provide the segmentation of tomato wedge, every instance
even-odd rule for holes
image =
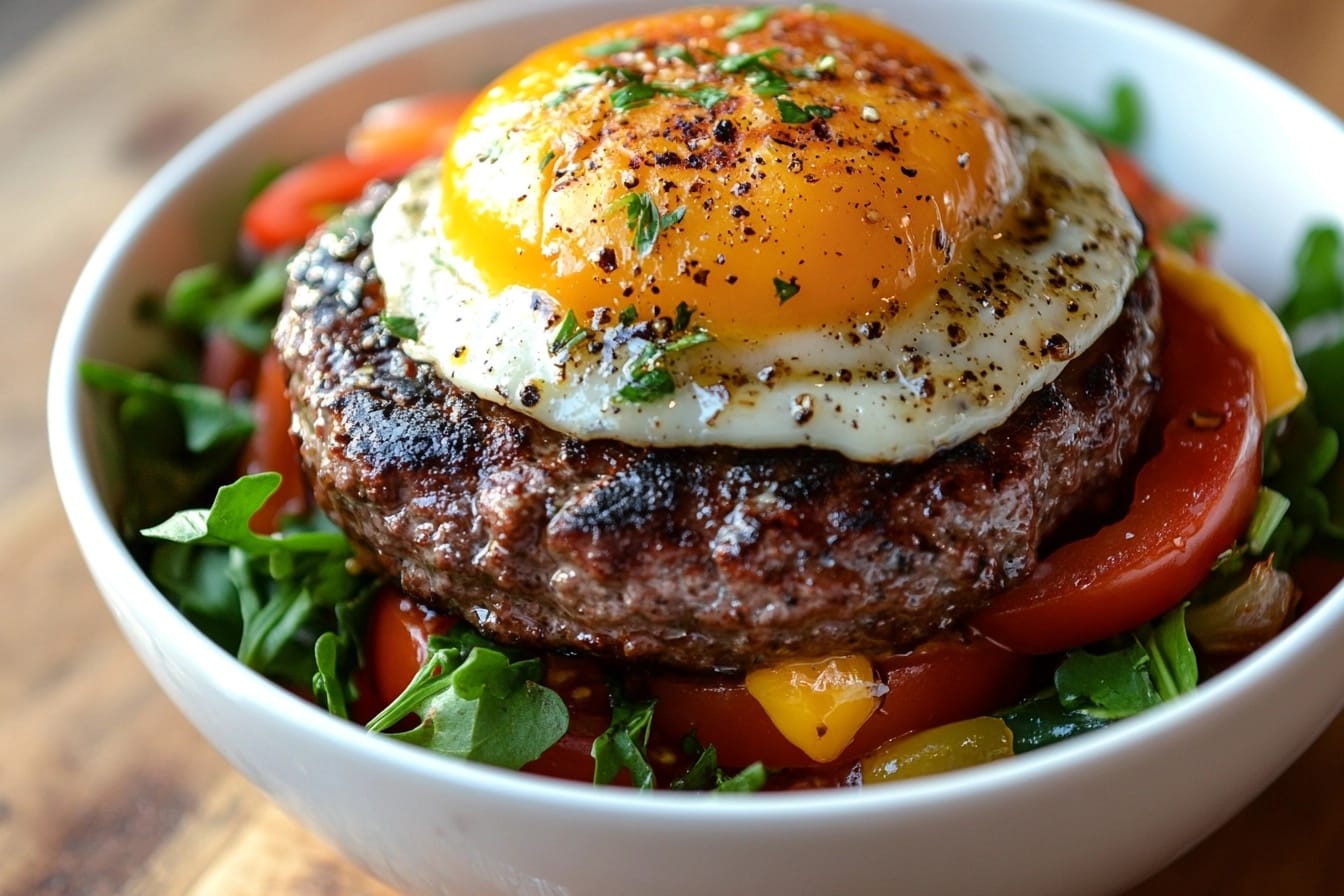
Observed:
[[[302,514],[307,510],[307,491],[294,438],[290,433],[291,408],[286,391],[285,371],[275,350],[271,349],[262,356],[256,381],[253,408],[254,428],[239,460],[239,475],[271,471],[279,473],[282,478],[278,489],[252,518],[252,528],[261,533],[272,533],[278,530],[281,517]]]
[[[1161,449],[1140,469],[1126,517],[1088,537],[1067,543],[1045,558],[1026,581],[1002,595],[970,622],[973,628],[1014,651],[1042,655],[1085,645],[1132,629],[1174,607],[1206,576],[1217,556],[1242,534],[1255,507],[1260,475],[1260,445],[1266,405],[1252,364],[1219,335],[1215,327],[1172,293],[1164,299],[1165,343],[1162,353],[1162,388],[1153,420],[1164,429]]]
[[[252,393],[259,368],[260,356],[241,344],[221,329],[211,329],[204,334],[200,371],[200,380],[202,384],[218,389],[232,399],[248,398]]]
[[[395,586],[384,586],[373,599],[365,640],[365,664],[380,702],[379,709],[387,705],[403,691],[429,657],[428,642],[430,636],[448,632],[455,621],[453,617],[437,613],[408,598]]]
[[[357,198],[372,180],[398,178],[420,161],[442,152],[459,118],[471,99],[470,95],[452,94],[394,100],[372,107],[348,136],[345,154],[317,158],[288,170],[265,188],[244,212],[241,235],[249,247],[266,254],[299,244],[339,208]]]
[[[1117,147],[1105,146],[1104,153],[1118,183],[1154,242],[1164,241],[1170,231],[1194,217],[1192,210],[1171,194],[1157,185],[1137,159]],[[1209,234],[1204,233],[1192,234],[1189,250],[1200,263],[1208,263],[1210,244]]]
[[[425,156],[414,152],[385,155],[362,161],[354,161],[345,156],[320,157],[290,169],[268,185],[244,211],[241,228],[242,236],[249,247],[266,254],[302,243],[309,234],[343,206],[359,197],[369,183],[375,180],[400,177]]]
[[[944,638],[926,643],[910,652],[875,662],[875,668],[888,689],[881,705],[835,762],[851,763],[891,739],[926,728],[987,713],[1019,698],[1029,673],[1027,660],[983,639]],[[659,700],[654,716],[655,731],[674,741],[693,731],[702,745],[714,745],[723,768],[742,768],[758,760],[773,768],[805,768],[819,765],[781,735],[738,677],[665,673],[650,677],[647,690]]]
[[[367,161],[391,155],[416,154],[423,158],[442,153],[465,109],[475,99],[475,94],[440,94],[393,99],[369,108],[347,137],[346,156],[357,161]]]

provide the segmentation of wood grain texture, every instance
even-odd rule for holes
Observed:
[[[377,3],[253,0],[91,0],[0,66],[0,192],[7,213],[0,311],[10,330],[11,375],[0,392],[0,501],[0,555],[9,559],[0,629],[0,894],[186,894],[214,896],[388,892],[294,824],[216,756],[158,691],[125,644],[85,573],[57,500],[46,456],[42,392],[49,349],[64,300],[99,235],[142,182],[193,134],[243,99],[293,69],[371,30],[442,5],[431,0],[381,0]],[[1213,894],[1339,894],[1344,887],[1344,717],[1270,789],[1228,825],[1129,896]],[[1331,0],[1190,0],[1180,5],[1143,0],[1137,4],[1173,17],[1245,53],[1302,87],[1337,113],[1344,112],[1344,82],[1337,49],[1344,44],[1344,5]]]

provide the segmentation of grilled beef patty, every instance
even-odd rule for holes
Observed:
[[[1159,294],[1151,271],[1138,279],[1117,322],[1053,384],[1033,395],[1005,424],[920,463],[872,464],[812,449],[748,450],[724,447],[646,449],[606,440],[578,441],[451,385],[430,367],[410,360],[379,319],[384,297],[368,249],[368,221],[388,193],[377,188],[307,246],[293,263],[288,299],[275,336],[289,379],[302,458],[319,503],[359,546],[364,563],[398,580],[407,593],[436,608],[454,611],[499,641],[698,669],[745,669],[792,656],[889,652],[912,646],[986,604],[1033,569],[1040,544],[1072,515],[1113,494],[1155,400]]]

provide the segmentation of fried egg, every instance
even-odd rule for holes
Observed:
[[[810,8],[693,9],[606,26],[544,48],[501,76],[469,107],[443,160],[406,177],[374,223],[373,251],[392,317],[410,319],[404,350],[461,388],[580,439],[607,438],[648,446],[816,447],[864,461],[915,461],[998,425],[1113,323],[1138,269],[1139,227],[1096,145],[1059,116],[985,72],[972,71],[886,24],[850,12]]]

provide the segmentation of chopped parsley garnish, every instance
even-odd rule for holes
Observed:
[[[606,78],[603,71],[615,71],[615,67],[607,66],[597,70],[577,67],[572,70],[565,76],[557,90],[545,99],[545,105],[549,108],[555,108],[572,97],[577,92],[587,87],[603,82]]]
[[[417,321],[412,317],[393,315],[383,312],[379,316],[380,321],[389,332],[400,339],[413,341],[419,339],[419,331]]]
[[[673,339],[650,342],[625,369],[625,381],[617,390],[616,400],[631,403],[644,403],[672,393],[675,389],[675,382],[666,367],[666,359],[670,356],[696,346],[713,341],[713,335],[701,328],[695,328]]]
[[[648,105],[660,91],[654,84],[640,80],[627,82],[613,91],[610,96],[610,100],[614,108],[619,112],[624,112]]]
[[[792,69],[791,72],[794,76],[808,80],[820,80],[836,71],[836,59],[833,55],[827,54],[819,57],[814,63],[801,67]]]
[[[576,68],[567,75],[560,88],[546,99],[546,106],[553,108],[571,97],[578,90],[601,83],[607,83],[615,86],[609,98],[615,110],[623,113],[646,106],[657,96],[674,96],[688,99],[707,109],[711,108],[730,95],[726,90],[698,82],[683,86],[655,81],[647,81],[642,72],[619,66],[604,65],[593,68]],[[693,65],[695,61],[687,55],[686,60]]]
[[[683,219],[686,209],[682,206],[664,214],[658,211],[651,195],[642,193],[630,193],[615,202],[614,205],[625,210],[627,218],[627,226],[633,235],[633,244],[639,257],[643,258],[648,256],[662,231],[678,223]]]
[[[708,85],[698,84],[688,88],[681,88],[676,91],[677,95],[691,100],[706,109],[710,109],[731,95],[728,91]]]
[[[825,119],[834,116],[834,110],[828,106],[811,104],[801,107],[791,100],[781,96],[775,98],[782,122],[789,124],[801,124],[809,122],[815,119]]]
[[[577,318],[573,310],[569,308],[558,327],[550,348],[552,354],[560,354],[568,351],[588,336],[588,331],[579,325]]]
[[[725,73],[741,73],[757,95],[765,97],[775,97],[788,92],[790,85],[786,78],[766,62],[780,53],[780,48],[772,47],[757,52],[734,54],[722,58],[717,63],[719,70]]]
[[[684,302],[679,302],[675,310],[675,316],[673,320],[673,329],[678,332],[685,331],[689,325],[692,312],[691,308]]]
[[[640,49],[643,45],[643,40],[636,37],[629,37],[592,45],[584,49],[585,56],[594,57],[604,57]]]
[[[638,314],[636,307],[631,304],[621,311],[618,318],[621,325],[626,326],[630,326],[637,320]]]
[[[780,305],[782,305],[797,295],[800,290],[800,286],[795,282],[789,281],[776,277],[773,282],[777,297]]]
[[[676,59],[688,65],[693,66],[697,65],[695,58],[684,45],[676,44],[657,47],[656,53],[657,58],[661,60]]]
[[[776,12],[775,8],[770,6],[759,6],[751,9],[739,16],[719,31],[719,36],[727,41],[746,34],[760,30],[765,24]]]

